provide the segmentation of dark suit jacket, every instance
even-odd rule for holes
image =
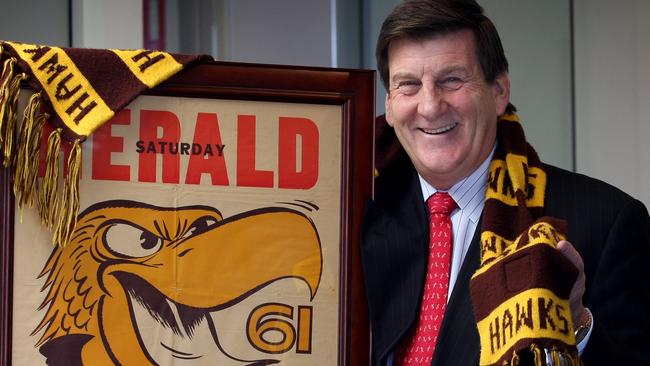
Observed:
[[[582,357],[586,365],[650,365],[650,226],[650,219],[644,205],[623,192],[603,182],[551,166],[545,166],[547,177],[545,209],[547,215],[567,220],[569,224],[568,238],[581,254],[585,264],[586,282],[585,305],[592,311],[595,321],[593,331]],[[362,261],[372,329],[372,365],[385,365],[388,357],[400,343],[413,325],[417,316],[424,281],[428,247],[428,218],[416,172],[407,157],[403,155],[382,171],[376,181],[375,200],[367,205],[362,238]],[[448,303],[432,365],[439,366],[477,366],[480,350],[478,332],[473,314],[468,282],[479,264],[479,224]]]

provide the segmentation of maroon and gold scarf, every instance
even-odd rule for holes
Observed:
[[[209,56],[192,56],[145,50],[114,50],[63,48],[2,41],[0,45],[0,64],[2,68],[0,76],[0,159],[5,168],[14,169],[14,191],[18,207],[37,205],[43,223],[54,232],[54,243],[60,245],[67,243],[74,229],[79,203],[78,185],[81,162],[81,144],[90,134],[143,92],[154,87],[179,71]],[[49,135],[45,177],[40,184],[37,179],[39,146],[43,127],[47,122],[53,125],[53,132]],[[59,187],[59,161],[61,143],[72,144],[61,193]],[[19,94],[27,84],[35,92],[30,98],[21,121],[17,110]]]
[[[481,342],[480,365],[518,366],[526,353],[530,354],[535,366],[546,366],[545,360],[554,360],[554,364],[574,366],[580,365],[576,347],[569,300],[571,290],[578,271],[556,248],[557,243],[565,238],[566,222],[543,216],[546,181],[546,174],[536,152],[526,141],[523,130],[515,113],[506,113],[500,117],[497,126],[498,144],[489,168],[485,205],[482,218],[481,237],[481,265],[472,278],[470,285],[474,310]]]

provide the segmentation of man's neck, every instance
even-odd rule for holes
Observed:
[[[435,185],[428,181],[418,172],[418,175],[422,189],[424,200],[428,199],[429,196],[439,191],[453,192],[461,185],[470,177],[479,172],[487,171],[486,167],[491,161],[495,151],[496,147],[496,141],[491,150],[485,159],[467,175],[461,179],[456,181],[451,184],[447,185],[441,185],[439,184]]]

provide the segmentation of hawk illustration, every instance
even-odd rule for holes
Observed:
[[[322,268],[322,255],[318,234],[312,222],[300,212],[281,208],[267,208],[250,211],[225,219],[216,209],[204,206],[172,208],[158,207],[137,202],[120,200],[101,202],[90,207],[80,214],[71,242],[64,247],[54,249],[38,278],[47,276],[43,289],[47,294],[39,309],[46,309],[45,316],[32,334],[43,333],[36,345],[51,365],[153,365],[168,364],[247,365],[261,366],[279,362],[271,359],[246,360],[231,356],[219,342],[219,332],[208,313],[235,305],[262,288],[280,279],[297,278],[307,283],[312,301],[319,285]],[[211,346],[198,352],[194,342],[207,340]]]

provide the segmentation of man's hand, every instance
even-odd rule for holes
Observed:
[[[584,307],[582,299],[585,292],[585,281],[584,264],[580,255],[576,250],[571,243],[565,240],[561,240],[557,246],[558,250],[578,269],[579,273],[573,286],[570,295],[570,304],[573,324],[575,329],[584,323],[585,316],[587,312],[586,308]]]

